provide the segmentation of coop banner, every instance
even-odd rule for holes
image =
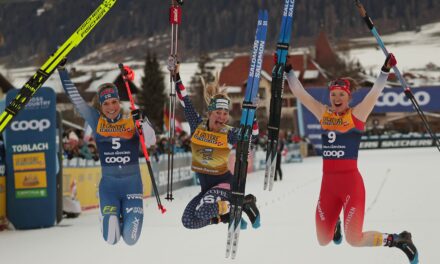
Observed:
[[[52,88],[43,87],[39,89],[24,108],[15,117],[5,131],[5,138],[7,173],[7,215],[14,224],[26,229],[35,226],[48,226],[54,223],[56,203],[56,95]],[[10,90],[6,98],[7,103],[17,96],[18,90]],[[33,219],[28,221],[24,219]]]

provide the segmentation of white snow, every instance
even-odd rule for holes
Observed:
[[[349,246],[345,240],[338,246],[331,244],[325,247],[318,246],[315,233],[315,208],[320,186],[322,160],[318,157],[305,158],[303,163],[283,164],[284,176],[283,181],[275,183],[273,192],[263,191],[263,171],[249,174],[246,191],[256,195],[261,213],[262,228],[241,231],[238,254],[235,261],[225,259],[225,249],[227,228],[224,224],[208,227],[198,230],[187,230],[180,224],[180,217],[187,202],[199,192],[199,186],[188,187],[174,192],[175,199],[172,203],[162,200],[169,212],[162,216],[157,209],[154,198],[147,199],[145,205],[143,229],[140,239],[136,245],[129,247],[122,240],[115,246],[107,245],[101,237],[97,210],[86,211],[77,219],[64,219],[58,227],[27,231],[8,231],[0,232],[0,263],[27,264],[31,263],[60,264],[97,263],[110,264],[133,263],[207,264],[228,263],[252,264],[269,263],[277,264],[290,263],[348,263],[367,264],[376,263],[397,264],[408,263],[406,255],[398,249],[381,247],[375,248],[356,248]],[[399,232],[405,230],[412,232],[414,241],[419,250],[421,263],[438,263],[440,259],[440,251],[438,247],[440,213],[438,208],[440,179],[438,171],[438,162],[440,154],[434,147],[415,149],[372,150],[361,151],[359,157],[359,168],[364,178],[367,196],[364,229],[388,232]]]
[[[430,62],[440,67],[440,22],[423,25],[420,31],[407,31],[381,36],[382,39],[388,51],[393,53],[398,61],[397,65],[402,72],[409,71],[413,72],[413,69],[424,69]],[[383,52],[379,48],[373,35],[370,36],[351,40],[353,47],[349,52],[349,58],[358,60],[368,73],[371,69],[374,73],[378,72],[385,58]],[[431,74],[425,70],[420,73],[432,77],[440,82],[440,69]],[[357,45],[366,45],[362,48],[356,48]],[[380,28],[377,28],[379,35],[380,33]]]

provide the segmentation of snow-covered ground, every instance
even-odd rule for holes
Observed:
[[[86,211],[78,219],[64,219],[58,227],[27,231],[8,231],[0,232],[0,263],[27,264],[31,263],[46,264],[69,264],[88,263],[119,264],[124,263],[197,264],[238,263],[242,264],[277,263],[344,263],[369,264],[373,263],[396,264],[408,263],[406,256],[399,249],[382,247],[376,248],[353,248],[344,241],[341,245],[318,246],[315,234],[314,219],[315,207],[319,192],[321,176],[321,159],[318,157],[306,158],[302,164],[283,164],[284,176],[283,181],[277,182],[272,192],[262,191],[263,171],[248,175],[247,192],[253,193],[257,196],[262,218],[262,228],[241,231],[237,260],[225,259],[226,225],[211,226],[198,230],[186,230],[179,221],[185,205],[200,189],[196,186],[175,191],[175,200],[171,203],[165,202],[168,212],[163,216],[157,210],[154,199],[146,199],[145,216],[141,238],[135,246],[127,246],[121,241],[115,246],[107,245],[101,237],[97,210]],[[363,229],[390,232],[411,231],[420,255],[420,263],[438,263],[440,256],[438,246],[440,215],[438,204],[440,200],[438,189],[440,182],[438,162],[440,158],[440,153],[434,148],[417,149],[369,150],[359,152],[359,167],[364,179],[367,192],[365,225]]]
[[[430,78],[429,83],[433,83],[440,84],[440,23],[432,23],[421,26],[420,31],[407,31],[381,36],[382,39],[388,51],[393,53],[397,59],[400,71],[423,75]],[[350,59],[358,60],[368,74],[371,70],[375,73],[380,69],[383,64],[384,58],[384,54],[379,48],[373,35],[356,39],[350,41],[353,47],[348,54]],[[426,66],[431,63],[437,67],[437,69],[426,69]],[[422,81],[419,85],[425,85]],[[377,29],[380,35],[380,28]]]

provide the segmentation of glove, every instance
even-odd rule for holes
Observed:
[[[67,61],[67,60],[66,56],[65,58],[63,58],[60,62],[57,67],[60,69],[65,69],[65,65]]]
[[[381,69],[384,72],[390,72],[390,69],[396,65],[397,64],[397,60],[396,59],[392,53],[389,53],[386,59],[385,60],[384,64]]]
[[[167,69],[172,73],[174,73],[176,71],[178,62],[176,57],[174,56],[169,56],[168,58],[167,65]]]
[[[128,66],[124,66],[123,68],[124,76],[128,79],[126,80],[133,81],[135,77],[134,71]]]
[[[293,68],[291,64],[286,64],[284,68],[285,73],[289,73]]]
[[[259,127],[256,117],[255,117],[253,121],[252,132],[252,136],[256,137],[257,135],[258,137],[259,131]]]
[[[131,114],[134,121],[136,124],[136,121],[139,121],[137,120],[141,121],[143,120],[143,116],[141,110],[139,109],[135,109],[131,111]]]
[[[176,94],[177,94],[180,101],[183,102],[183,98],[187,96],[188,95],[186,89],[182,83],[180,79],[178,80],[180,81],[177,81],[175,86]]]

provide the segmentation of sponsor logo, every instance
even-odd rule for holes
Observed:
[[[257,61],[257,66],[255,74],[255,77],[260,77],[262,64],[263,61],[262,56],[258,56]],[[263,54],[265,45],[265,41],[261,41],[259,45],[259,54]]]
[[[326,157],[334,157],[339,158],[344,156],[345,154],[346,153],[342,150],[327,150],[323,151],[323,156]]]
[[[37,131],[42,132],[46,129],[50,127],[50,121],[47,119],[42,119],[40,120],[29,120],[15,121],[11,123],[11,129],[14,131],[21,131],[34,130],[39,130]]]
[[[129,213],[140,214],[142,215],[143,213],[143,208],[141,207],[129,207],[131,208],[126,208],[126,213],[129,214]]]
[[[259,41],[255,41],[253,47],[253,55],[255,56],[252,56],[251,61],[251,65],[249,75],[251,77],[253,77],[255,73],[256,56],[259,46]]]
[[[135,218],[133,222],[132,221],[133,227],[131,235],[131,238],[134,240],[138,239],[137,238],[137,233],[140,221],[140,219],[136,217]]]
[[[180,23],[179,22],[179,9],[176,7],[172,7],[172,12],[171,23],[176,24]]]
[[[116,214],[117,212],[117,207],[115,206],[105,206],[102,211],[102,212],[104,215],[107,214]]]
[[[142,194],[127,194],[127,198],[128,200],[137,199],[141,199],[142,201],[143,197]]]
[[[35,109],[46,109],[50,107],[51,103],[51,101],[49,100],[45,100],[45,98],[40,96],[39,98],[38,96],[30,99],[30,101],[26,104],[25,108],[28,110]]]
[[[287,16],[289,2],[286,1],[285,4],[283,11],[283,16]]]
[[[408,100],[403,92],[401,93],[392,92],[388,92],[380,95],[376,103],[376,106],[384,107],[386,106],[391,107],[398,106],[410,106],[412,105],[411,101]],[[431,99],[429,93],[428,93],[424,91],[419,91],[413,94],[420,106],[423,106],[429,104]]]
[[[129,162],[130,162],[130,157],[128,156],[121,156],[117,157],[107,157],[105,158],[105,162],[110,164],[113,163],[120,163],[125,164]]]
[[[356,211],[356,208],[355,207],[351,207],[346,218],[344,226],[344,230],[348,230],[349,225]]]
[[[221,140],[220,136],[215,135],[209,132],[205,132],[200,130],[196,130],[196,131],[193,135],[194,138],[203,142],[214,144],[220,146],[224,145],[223,144],[223,142],[221,142]]]
[[[382,147],[388,148],[409,147],[428,147],[433,145],[433,140],[431,139],[423,139],[421,140],[398,140],[382,141],[381,146]]]
[[[294,4],[294,0],[292,0],[290,1],[291,5],[289,9],[289,16],[292,17],[293,15]]]
[[[318,211],[319,216],[321,221],[325,221],[325,215],[320,205],[320,201],[318,201],[317,209]]]

